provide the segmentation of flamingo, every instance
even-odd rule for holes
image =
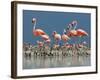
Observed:
[[[64,42],[65,44],[69,38],[70,39],[67,35],[66,32],[65,28],[63,34],[61,37]]]
[[[75,19],[74,22],[73,20],[71,24],[69,24],[69,25],[67,29],[68,29],[68,36],[72,37],[75,36],[81,36],[79,37],[83,36],[87,36],[89,34],[87,32],[82,29],[77,29],[76,31],[77,21]],[[74,28],[73,29],[73,27],[74,27]]]
[[[77,40],[75,40],[77,36],[77,30],[71,30],[67,33],[68,37],[69,37],[73,38],[72,41],[74,38],[75,44]]]
[[[77,29],[77,35],[80,39],[81,38],[85,36],[88,36],[88,34],[85,30],[81,29]],[[81,44],[78,45],[80,46],[78,47],[83,48],[83,45]],[[80,51],[83,52],[82,48]],[[79,38],[79,42],[80,44],[80,40]]]
[[[61,36],[62,35],[58,34],[55,30],[52,35],[53,35],[54,39],[55,39],[57,44],[59,43],[57,42],[61,40]]]
[[[51,41],[49,36],[46,34],[45,35],[41,35],[41,37],[46,43],[50,44]]]
[[[83,36],[87,36],[89,34],[87,32],[82,29],[77,29],[76,31],[77,21],[74,21],[70,24],[69,25],[67,29],[68,29],[68,36],[72,37],[75,36],[81,36],[79,37]],[[74,29],[71,28],[74,27]],[[69,30],[69,28],[70,28],[70,29]]]
[[[77,29],[76,32],[77,30],[77,37],[80,37],[81,38],[85,36],[88,36],[88,34],[85,30],[81,29]]]
[[[33,32],[34,36],[38,36],[46,34],[42,29],[35,29],[36,25],[36,18],[33,18],[32,21],[33,25],[34,24],[33,28]]]
[[[73,30],[69,31],[68,36],[72,37],[73,36],[80,36],[78,37],[84,36],[88,36],[88,33],[85,31],[81,29],[76,29],[78,30]]]
[[[44,43],[40,41],[37,41],[37,43],[39,47],[43,47],[43,45]]]
[[[44,42],[49,43],[52,41],[49,39]]]
[[[49,39],[45,41],[49,46],[51,41],[51,40]]]

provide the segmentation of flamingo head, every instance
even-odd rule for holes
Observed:
[[[73,27],[77,25],[77,21],[75,19],[72,23],[72,25]]]
[[[32,23],[35,23],[36,22],[36,18],[33,18],[32,21]]]
[[[55,31],[53,31],[52,36],[53,36],[58,33]]]

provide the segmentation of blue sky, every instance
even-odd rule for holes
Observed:
[[[36,28],[43,29],[50,37],[52,40],[52,36],[51,35],[53,31],[57,31],[59,34],[63,34],[63,30],[67,28],[68,24],[72,22],[73,20],[77,20],[78,22],[77,29],[80,28],[86,31],[89,35],[89,36],[82,38],[81,37],[81,41],[85,41],[89,44],[90,44],[91,34],[90,32],[91,28],[91,22],[90,24],[91,20],[90,22],[91,18],[91,14],[87,13],[81,13],[65,12],[57,12],[45,11],[41,11],[27,10],[23,10],[23,42],[27,42],[32,44],[36,44],[37,39],[38,40],[42,40],[41,39],[40,37],[34,37],[34,35],[32,33],[33,24],[32,23],[32,18],[36,18],[37,19],[37,23]],[[75,37],[77,38],[72,38],[68,41],[70,44],[77,43],[79,42],[79,38]],[[63,43],[62,40],[61,43]],[[53,43],[53,40],[52,41]]]

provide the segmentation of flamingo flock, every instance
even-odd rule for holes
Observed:
[[[65,28],[62,35],[58,33],[56,32],[58,31],[53,31],[52,36],[54,40],[56,45],[58,45],[59,41],[61,41],[61,39],[64,43],[65,44],[69,39],[70,41],[71,37],[81,37],[88,36],[88,34],[85,30],[81,29],[76,29],[77,25],[77,21],[75,20],[73,21],[68,25],[66,29]],[[51,40],[49,36],[44,30],[40,29],[36,29],[36,22],[37,22],[36,18],[33,18],[32,20],[33,26],[34,24],[33,29],[33,35],[37,37],[40,36],[43,40],[45,42],[50,44]]]
[[[54,40],[54,46],[52,46],[57,48],[60,47],[59,44],[60,41],[62,40],[64,44],[63,45],[63,46],[68,48],[72,48],[74,44],[73,45],[69,44],[68,45],[68,41],[72,39],[72,37],[83,38],[81,37],[88,36],[88,34],[85,30],[81,29],[77,29],[77,23],[79,23],[75,20],[73,21],[69,24],[68,25],[63,31],[63,34],[62,35],[57,32],[58,31],[53,31],[52,33],[52,37]],[[35,18],[33,18],[32,21],[33,26],[33,30],[32,31],[34,36],[37,37],[41,37],[41,38],[40,42],[38,39],[37,44],[39,48],[46,46],[46,47],[50,46],[51,40],[50,36],[43,30],[41,29],[36,28],[37,19]],[[75,44],[75,46],[83,47],[82,46],[81,44]],[[83,43],[84,44],[86,44],[85,40]],[[48,50],[50,50],[49,48]]]

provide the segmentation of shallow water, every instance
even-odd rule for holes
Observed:
[[[65,67],[73,67],[86,66],[90,66],[91,64],[90,55],[86,56],[34,56],[28,57],[30,56],[26,57],[24,55],[23,60],[23,69],[33,69],[46,68],[50,68]]]

